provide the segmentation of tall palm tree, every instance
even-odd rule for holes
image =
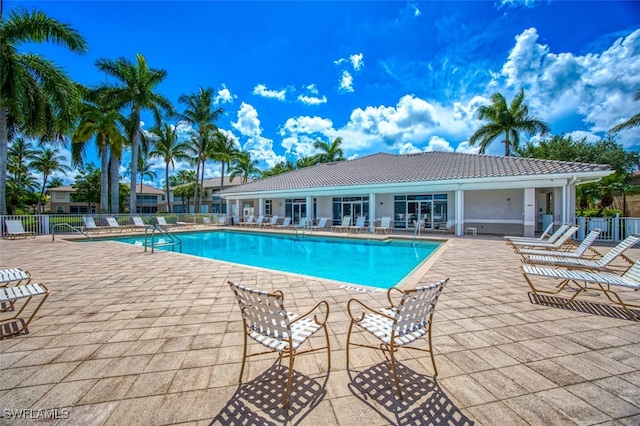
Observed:
[[[622,130],[626,129],[640,126],[640,113],[637,113],[624,122],[617,125],[610,129],[609,132],[616,133]],[[640,88],[634,95],[633,100],[637,102],[640,100]]]
[[[149,68],[145,58],[142,54],[138,53],[136,57],[136,64],[123,57],[116,60],[101,58],[96,61],[96,66],[106,74],[119,80],[120,85],[104,85],[98,89],[100,94],[111,101],[116,108],[127,110],[131,124],[130,129],[131,157],[130,212],[136,214],[136,185],[139,147],[140,139],[140,118],[142,110],[151,110],[157,123],[161,121],[162,113],[169,115],[173,114],[173,108],[168,99],[156,92],[157,86],[164,81],[167,75],[166,70]]]
[[[64,163],[66,160],[65,156],[60,154],[55,146],[54,148],[43,148],[35,153],[34,159],[30,163],[28,166],[43,174],[43,180],[41,188],[40,197],[38,200],[37,209],[39,215],[41,212],[41,200],[45,192],[48,178],[52,173],[59,172],[65,173],[72,169]]]
[[[51,138],[64,127],[70,125],[79,95],[77,88],[68,77],[64,71],[41,55],[29,53],[21,53],[17,50],[22,44],[50,42],[64,46],[74,52],[83,53],[87,48],[86,42],[76,30],[36,10],[29,12],[21,8],[11,11],[5,21],[0,7],[0,167],[0,214],[6,213],[6,178],[8,141],[18,131],[31,136]]]
[[[187,152],[189,146],[186,141],[179,141],[177,132],[175,126],[163,123],[151,128],[152,142],[149,153],[150,157],[159,157],[163,159],[165,163],[165,173],[166,201],[167,211],[171,212],[172,210],[169,196],[170,192],[169,165],[175,170],[175,160],[186,159],[190,158]]]
[[[79,122],[72,136],[72,164],[81,165],[88,140],[95,139],[101,161],[100,213],[107,213],[109,209],[109,152],[112,146],[122,146],[126,140],[123,135],[124,117],[116,110],[97,103],[85,102],[81,109]]]
[[[317,164],[322,161],[319,161],[319,156],[303,156],[298,159],[295,164],[295,168],[299,169],[312,166]]]
[[[230,165],[229,172],[230,181],[231,183],[236,176],[241,176],[241,184],[247,183],[248,179],[258,175],[261,170],[257,167],[258,161],[251,158],[251,155],[249,151],[239,151],[238,153]]]
[[[206,150],[206,136],[208,131],[217,129],[215,123],[225,111],[221,108],[215,109],[215,94],[214,89],[199,87],[198,92],[190,94],[183,94],[178,98],[179,103],[186,105],[183,113],[177,116],[195,126],[198,134],[196,149],[196,183],[201,174],[204,176],[204,162],[207,158],[203,154]],[[198,206],[198,185],[194,185],[194,205]],[[202,205],[202,200],[200,197],[200,209]],[[200,171],[200,166],[202,166],[202,174]]]
[[[224,189],[225,166],[231,163],[238,153],[238,148],[235,147],[236,142],[235,138],[226,133],[215,131],[215,140],[211,147],[210,151],[207,153],[209,158],[215,161],[219,161],[221,164],[221,178],[220,190]],[[222,212],[222,198],[220,198],[220,212]]]
[[[313,147],[321,151],[321,152],[315,155],[319,163],[323,163],[341,161],[345,160],[344,156],[344,152],[341,146],[342,142],[343,142],[341,137],[337,137],[331,142],[327,142],[319,140],[314,142]]]
[[[529,115],[528,107],[524,102],[524,91],[522,88],[509,105],[503,95],[499,93],[494,93],[491,97],[492,105],[483,105],[478,108],[478,118],[481,120],[487,120],[488,122],[473,133],[469,139],[469,145],[474,146],[479,140],[480,146],[480,153],[484,153],[489,145],[497,138],[504,133],[505,156],[509,156],[512,148],[517,149],[519,145],[520,136],[520,132],[524,131],[530,134],[539,133],[543,135],[549,133],[550,129],[548,125],[542,121]]]
[[[33,159],[36,152],[31,145],[31,143],[27,141],[22,137],[17,137],[8,148],[8,153],[7,172],[13,175],[14,179],[18,181],[24,176],[28,174],[28,163]]]

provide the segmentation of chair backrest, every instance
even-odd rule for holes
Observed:
[[[563,236],[565,232],[569,229],[569,225],[565,224],[563,224],[548,238],[547,242],[551,243],[555,243],[557,240]]]
[[[359,216],[356,221],[356,227],[363,227],[365,224],[366,217],[364,216]]]
[[[218,216],[218,224],[221,225],[225,225],[226,223],[226,216],[224,216],[220,215],[222,216]]]
[[[621,276],[636,283],[640,284],[640,260],[637,261]]]
[[[109,226],[114,227],[119,227],[119,224],[115,218],[111,217],[107,217],[106,220]]]
[[[5,220],[6,228],[8,234],[18,234],[25,233],[24,228],[21,221],[19,220]]]
[[[250,215],[246,220],[247,221],[244,223],[250,224],[248,223],[253,223],[254,219],[254,215]]]
[[[262,224],[262,223],[264,220],[264,216],[260,215],[261,216],[257,216],[259,217],[257,218],[255,223],[258,224]]]
[[[282,292],[278,291],[271,293],[255,290],[230,282],[229,284],[234,293],[242,314],[243,321],[247,329],[261,334],[270,337],[280,340],[288,339],[291,335],[289,317],[286,310],[283,305],[283,296]]]
[[[276,224],[278,219],[278,215],[273,215],[275,216],[272,216],[270,223],[271,225],[275,225]]]
[[[405,291],[395,313],[394,322],[393,326],[396,334],[400,336],[415,331],[428,325],[432,314],[434,313],[437,300],[448,280],[448,278],[430,286],[421,287],[411,290]]]
[[[283,221],[282,226],[284,227],[288,227],[290,225],[291,221],[291,217],[285,217],[285,219]]]
[[[203,217],[202,220],[203,218],[203,223],[206,224],[211,224],[211,221],[209,217]]]
[[[593,243],[597,238],[601,231],[599,228],[594,228],[574,251],[574,254],[578,256],[582,256]]]
[[[300,227],[305,227],[309,224],[307,224],[308,220],[306,217],[301,217],[297,226]]]
[[[349,226],[351,222],[351,216],[347,215],[343,217],[342,221],[341,226],[346,227],[344,226]]]
[[[89,216],[87,217],[83,217],[83,220],[86,228],[90,229],[93,228],[97,228],[93,217]]]
[[[133,216],[132,219],[135,225],[138,226],[145,226],[145,225],[141,217]],[[206,219],[208,219],[207,217]]]
[[[326,217],[322,217],[319,221],[318,225],[316,226],[319,228],[324,228],[326,225],[328,218]]]
[[[157,216],[156,219],[158,224],[162,226],[166,226],[168,225],[164,217],[162,216]]]
[[[635,233],[629,236],[619,243],[608,252],[600,259],[596,262],[600,268],[606,266],[625,251],[632,247],[640,241],[640,234]]]
[[[388,228],[390,227],[390,223],[391,219],[390,217],[382,217],[381,220],[380,227],[383,228]]]
[[[566,230],[556,241],[552,243],[554,247],[559,247],[561,246],[567,241],[578,231],[579,227],[580,226],[574,225]]]
[[[539,238],[541,240],[543,240],[547,235],[551,236],[551,232],[553,228],[554,224],[553,222],[554,221],[550,222],[546,229],[543,231]]]

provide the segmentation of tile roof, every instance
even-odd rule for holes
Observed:
[[[161,195],[165,193],[164,189],[160,189],[146,184],[142,184],[142,194],[154,194]],[[58,192],[75,192],[76,189],[72,186],[61,186],[57,187],[49,188],[49,191]],[[136,185],[137,191],[135,192],[140,192],[140,182]],[[126,182],[122,182],[125,186],[130,187],[130,183]]]
[[[220,193],[231,193],[359,185],[451,180],[456,179],[487,178],[518,176],[534,176],[554,174],[594,172],[602,172],[612,170],[609,165],[594,164],[523,158],[433,151],[414,154],[397,155],[384,153],[379,153],[343,162],[325,163],[293,171],[245,184],[238,187],[226,189]]]

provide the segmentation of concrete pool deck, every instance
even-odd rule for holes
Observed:
[[[386,291],[368,293],[342,288],[337,282],[263,270],[168,252],[146,253],[139,247],[110,242],[81,245],[43,235],[34,239],[0,241],[0,266],[26,269],[52,292],[29,328],[30,334],[0,340],[0,418],[0,423],[21,424],[99,425],[221,424],[331,424],[344,425],[429,424],[640,425],[640,321],[632,321],[620,309],[597,309],[604,296],[581,296],[571,309],[536,304],[519,270],[520,258],[498,237],[452,237],[445,250],[411,284],[425,285],[450,277],[434,316],[433,344],[439,375],[434,379],[428,354],[402,351],[398,355],[405,399],[398,401],[387,362],[378,350],[353,349],[349,370],[345,364],[345,344],[349,323],[345,304],[353,296],[372,306],[386,305]],[[325,352],[297,356],[289,411],[280,408],[285,382],[275,354],[249,359],[241,386],[237,384],[242,354],[242,325],[239,309],[227,284],[229,280],[264,290],[282,289],[288,309],[302,313],[323,299],[332,307],[328,322],[333,366],[327,375]],[[622,292],[626,300],[640,300],[640,293]],[[640,259],[640,249],[631,249],[628,257]],[[312,338],[312,345],[323,345],[322,335]],[[54,414],[64,419],[34,419]]]

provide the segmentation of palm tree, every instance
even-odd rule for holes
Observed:
[[[296,161],[295,166],[298,169],[313,166],[323,161],[319,161],[319,156],[303,156]]]
[[[239,151],[230,166],[229,171],[230,183],[237,176],[241,176],[241,184],[247,183],[248,179],[260,174],[260,169],[257,167],[258,161],[252,159],[249,151]]]
[[[79,95],[77,88],[63,71],[52,62],[40,55],[36,54],[18,52],[19,46],[26,43],[52,42],[68,48],[72,51],[80,53],[85,52],[87,48],[85,40],[73,28],[49,17],[42,12],[35,10],[29,12],[21,8],[11,11],[7,20],[2,17],[2,9],[0,4],[0,68],[2,74],[0,78],[0,214],[6,213],[6,179],[8,142],[18,130],[29,136],[38,136],[47,139],[51,138],[63,128],[71,124],[73,112]]]
[[[617,125],[610,129],[609,132],[616,133],[622,130],[626,129],[640,126],[640,113],[637,113],[624,122]],[[634,95],[633,100],[638,102],[640,99],[640,88]]]
[[[225,166],[231,163],[238,153],[238,149],[235,146],[236,139],[228,134],[217,131],[215,133],[215,140],[208,153],[208,157],[215,161],[219,161],[221,164],[221,181],[220,190],[224,189]],[[222,213],[222,198],[220,198],[220,213]]]
[[[169,170],[170,164],[175,170],[175,165],[174,160],[178,159],[187,159],[191,157],[186,153],[189,147],[187,141],[179,141],[177,132],[175,126],[163,123],[160,125],[156,125],[151,131],[152,146],[148,154],[152,157],[157,156],[163,159],[165,163],[165,176],[166,198],[167,211],[172,212],[169,195],[170,195]]]
[[[66,158],[58,152],[57,148],[43,148],[35,153],[34,159],[30,163],[28,166],[43,174],[43,181],[37,207],[38,214],[41,214],[41,200],[44,195],[48,177],[55,172],[62,172],[66,174],[66,172],[71,170],[70,167],[65,164]]]
[[[534,117],[530,117],[527,105],[523,103],[524,99],[524,90],[521,88],[520,92],[515,96],[510,105],[507,105],[507,101],[503,95],[499,93],[494,93],[491,97],[492,105],[483,105],[478,108],[478,118],[481,120],[487,120],[488,122],[472,134],[469,140],[469,145],[474,146],[479,140],[480,144],[480,153],[484,153],[489,145],[504,132],[505,156],[509,156],[512,148],[517,149],[519,145],[520,138],[519,134],[522,130],[529,134],[540,133],[544,135],[550,132],[549,126],[545,123]]]
[[[33,159],[36,152],[32,147],[31,144],[22,137],[17,137],[8,148],[8,153],[7,172],[11,173],[16,181],[20,181],[21,177],[28,174],[28,162]]]
[[[202,164],[202,176],[204,176],[204,162],[207,158],[203,154],[206,150],[206,136],[208,131],[217,129],[215,123],[225,111],[222,108],[214,109],[215,100],[214,89],[199,87],[199,91],[191,94],[183,94],[178,98],[179,103],[184,104],[186,108],[182,114],[178,114],[178,117],[196,126],[198,135],[196,141],[196,184],[200,174],[200,167]],[[198,185],[194,185],[194,205],[198,206]],[[202,205],[202,200],[200,199],[200,208]]]
[[[342,141],[342,137],[336,137],[333,142],[327,142],[319,140],[314,142],[313,147],[321,151],[320,153],[316,155],[317,161],[321,163],[341,161],[345,161],[343,149],[341,147]]]
[[[101,179],[100,202],[100,213],[107,213],[109,209],[109,152],[112,146],[122,146],[125,141],[122,131],[124,124],[124,118],[117,110],[96,103],[84,102],[80,114],[80,120],[72,136],[72,164],[81,166],[88,140],[94,139],[101,159]]]
[[[98,89],[100,95],[110,100],[117,109],[128,109],[131,124],[130,129],[131,155],[131,182],[130,205],[129,209],[131,213],[136,213],[136,185],[139,147],[140,139],[140,116],[142,110],[151,110],[157,123],[161,121],[162,112],[169,115],[173,113],[172,105],[167,98],[155,92],[156,88],[167,76],[166,70],[149,68],[143,54],[137,53],[135,64],[126,58],[122,57],[116,60],[101,58],[96,61],[96,66],[108,75],[120,80],[121,86],[104,85]]]

